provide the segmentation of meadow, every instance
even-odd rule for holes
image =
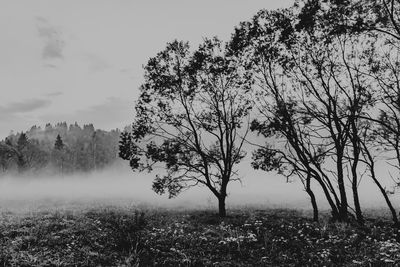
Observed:
[[[317,223],[312,222],[310,212],[306,211],[283,209],[262,209],[247,207],[229,209],[227,218],[220,219],[212,209],[174,209],[127,205],[82,205],[75,203],[50,209],[45,207],[21,210],[3,210],[0,215],[0,266],[395,266],[400,264],[400,245],[398,232],[391,227],[390,221],[376,211],[370,212],[365,228],[351,223],[334,223],[329,221],[329,214],[323,213],[321,222]]]

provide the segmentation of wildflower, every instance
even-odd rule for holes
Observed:
[[[225,238],[225,241],[228,242],[236,242],[237,240],[237,238],[232,237],[229,237]]]

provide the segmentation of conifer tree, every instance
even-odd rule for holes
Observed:
[[[57,150],[62,150],[64,148],[64,144],[62,140],[60,135],[58,134],[56,138],[55,145],[54,143],[54,148]]]

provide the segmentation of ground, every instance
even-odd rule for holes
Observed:
[[[391,226],[390,221],[379,218],[370,219],[364,228],[342,223],[330,223],[326,212],[320,223],[312,223],[310,213],[290,210],[229,209],[227,218],[221,220],[213,210],[176,210],[130,207],[102,206],[82,209],[58,209],[46,211],[14,212],[2,212],[0,216],[0,266],[325,266],[394,266],[400,264],[400,243],[396,242],[397,232]]]

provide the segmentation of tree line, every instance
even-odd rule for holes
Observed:
[[[13,174],[33,173],[40,174],[44,173],[53,174],[71,174],[75,172],[87,172],[103,168],[112,165],[118,158],[118,144],[120,132],[118,129],[109,131],[100,130],[94,128],[93,124],[86,124],[81,127],[76,123],[68,126],[66,122],[62,122],[54,125],[46,124],[44,128],[36,126],[31,127],[29,131],[14,134],[12,133],[0,142],[0,175]]]
[[[152,189],[161,194],[168,192],[171,198],[191,186],[204,185],[218,198],[220,216],[226,216],[225,204],[228,183],[238,179],[236,167],[246,154],[249,142],[252,146],[252,168],[267,171],[274,171],[289,178],[300,180],[310,199],[315,221],[319,219],[319,201],[314,192],[318,189],[329,204],[333,221],[355,220],[360,224],[364,223],[363,209],[360,202],[359,184],[367,179],[373,182],[390,210],[394,225],[399,226],[397,211],[384,182],[388,175],[376,170],[381,166],[390,171],[393,186],[397,186],[400,167],[400,2],[393,0],[305,0],[296,2],[292,7],[273,11],[261,10],[252,19],[241,23],[235,28],[229,41],[223,42],[217,38],[207,39],[195,50],[190,49],[189,44],[181,41],[171,42],[145,65],[145,81],[140,88],[141,93],[135,107],[136,112],[131,131],[121,132],[120,157],[129,161],[133,170],[152,170],[159,165],[166,167],[157,174]],[[250,134],[259,136],[249,138]]]

